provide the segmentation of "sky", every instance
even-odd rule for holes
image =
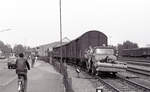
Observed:
[[[117,45],[118,43],[122,43],[127,40],[129,40],[133,42],[138,43],[140,47],[143,47],[150,43],[150,6],[150,0],[61,0],[62,4],[62,33],[63,37],[67,37],[71,40],[75,39],[84,33],[90,30],[98,30],[104,33],[108,36],[108,40],[109,44],[113,45]],[[0,32],[0,40],[6,44],[10,44],[13,46],[16,44],[21,44],[32,47],[40,45],[47,44],[52,42],[59,41],[60,37],[59,32],[59,0],[0,0],[0,31],[4,32]],[[12,29],[8,31],[3,30]]]

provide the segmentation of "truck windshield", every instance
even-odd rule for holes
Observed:
[[[114,54],[114,50],[112,49],[96,49],[95,52],[97,54],[103,54],[106,55],[104,54],[109,55],[113,55]]]

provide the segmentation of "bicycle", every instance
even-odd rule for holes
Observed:
[[[20,75],[22,76],[19,76],[18,83],[18,92],[24,92],[24,76]]]

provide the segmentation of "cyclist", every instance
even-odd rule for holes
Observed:
[[[20,77],[21,76],[25,77],[24,78],[24,92],[26,92],[27,86],[27,67],[29,71],[30,70],[30,66],[26,58],[24,58],[24,54],[22,52],[21,54],[20,52],[19,57],[16,61],[16,73],[18,76],[18,80]]]

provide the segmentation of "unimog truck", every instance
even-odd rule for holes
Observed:
[[[85,58],[87,58],[86,67],[88,71],[89,72],[93,74],[106,73],[111,73],[115,75],[117,72],[121,72],[126,71],[127,67],[127,65],[125,63],[121,62],[118,61],[117,58],[115,51],[115,49],[111,47],[102,46],[98,46],[93,48],[92,47],[88,47],[90,48],[88,49],[85,55]]]

